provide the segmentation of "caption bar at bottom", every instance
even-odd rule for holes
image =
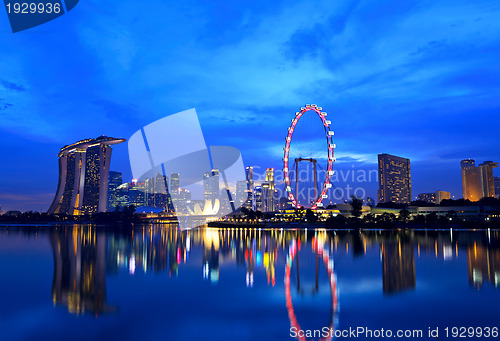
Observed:
[[[421,329],[409,330],[400,330],[394,331],[390,329],[372,329],[364,327],[349,327],[349,329],[337,329],[326,327],[321,329],[309,330],[304,330],[293,327],[290,330],[290,336],[296,338],[341,338],[345,339],[368,338],[411,338],[415,339],[420,338],[432,338],[436,339],[441,338],[461,338],[465,339],[478,338],[498,338],[499,334],[498,327],[459,327],[433,328],[429,327],[427,330]]]

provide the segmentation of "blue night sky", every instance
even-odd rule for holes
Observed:
[[[165,116],[196,107],[208,145],[231,145],[241,150],[245,165],[281,168],[282,149],[288,126],[296,110],[307,103],[317,103],[327,111],[336,134],[337,154],[336,169],[376,169],[377,153],[386,153],[411,158],[413,195],[443,189],[461,197],[460,160],[466,158],[500,161],[498,125],[500,121],[500,1],[435,0],[423,1],[315,1],[311,0],[171,1],[102,1],[82,0],[71,12],[47,24],[15,34],[11,33],[5,10],[0,9],[0,167],[0,203],[4,209],[47,210],[56,189],[58,174],[57,153],[62,146],[81,139],[103,135],[128,138],[141,127]],[[126,143],[113,148],[112,170],[122,171],[126,180],[131,177]],[[376,197],[377,183],[375,179],[365,185],[368,196]]]

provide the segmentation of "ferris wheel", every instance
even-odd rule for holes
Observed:
[[[322,108],[314,104],[308,104],[304,107],[301,107],[300,111],[296,112],[291,124],[289,128],[284,149],[284,155],[283,159],[284,165],[283,169],[284,173],[285,189],[294,207],[299,208],[304,207],[299,204],[298,191],[298,164],[304,161],[309,162],[313,165],[314,171],[314,199],[311,203],[311,209],[315,209],[323,206],[322,200],[328,198],[327,192],[332,186],[330,180],[333,173],[333,164],[335,160],[334,153],[335,145],[333,139],[334,132],[330,128],[331,121],[326,119],[327,113],[322,111]],[[326,151],[325,156],[327,160],[327,168],[322,188],[319,194],[316,173],[316,169],[317,159],[311,157],[309,158],[298,157],[293,159],[293,163],[290,162],[290,148],[292,141],[293,135],[299,121],[307,112],[311,112],[319,116],[323,125],[324,131],[324,136],[326,140]],[[292,191],[292,182],[290,165],[295,166],[295,195]]]

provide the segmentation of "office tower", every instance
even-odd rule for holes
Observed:
[[[122,173],[120,172],[111,171],[109,172],[108,185],[108,199],[107,208],[108,210],[112,208],[113,208],[114,197],[116,193],[115,194],[115,190],[122,184]]]
[[[255,204],[254,209],[255,210],[263,211],[263,197],[262,199],[263,190],[262,186],[255,186],[254,189],[254,200],[253,200]]]
[[[495,194],[496,199],[497,198],[500,198],[500,177],[494,177]]]
[[[400,157],[387,154],[379,154],[378,157],[379,179],[378,202],[381,203],[389,202],[400,203],[411,203],[411,179],[410,160],[405,158]]]
[[[181,210],[181,206],[184,206],[185,201],[182,201],[181,197],[180,188],[180,177],[179,173],[171,173],[170,182],[170,187],[168,193],[168,194],[170,198],[169,199],[172,203],[172,211],[176,211],[175,207],[176,207],[180,210]]]
[[[67,214],[71,215],[88,214],[100,212],[105,212],[108,198],[108,184],[109,168],[112,150],[110,145],[121,143],[126,139],[113,138],[102,136],[95,139],[90,139],[82,140],[62,148],[59,153],[59,179],[57,191],[54,199],[48,211],[49,214]]]
[[[253,188],[254,181],[253,180],[253,167],[251,166],[247,167],[246,168],[246,178],[247,182],[251,185],[250,189]]]
[[[268,202],[266,205],[267,211],[274,211],[275,209],[275,205],[274,194],[275,190],[274,173],[274,168],[267,168],[266,171],[265,181],[269,184],[269,193],[270,191]]]
[[[424,201],[428,203],[432,203],[435,204],[436,202],[436,193],[419,193],[417,197],[419,201]]]
[[[203,185],[203,190],[204,200],[214,200],[219,198],[219,180],[220,174],[218,169],[212,169],[211,171],[204,174]]]
[[[262,207],[261,211],[264,212],[268,212],[272,211],[272,196],[273,192],[271,190],[271,186],[269,182],[263,182],[261,186],[261,195]]]
[[[495,187],[493,177],[493,168],[497,167],[499,164],[491,161],[484,162],[476,167],[473,159],[461,160],[462,185],[463,193],[463,198],[472,201],[477,201],[484,197],[495,197]]]
[[[383,292],[386,294],[392,294],[406,290],[416,288],[416,274],[415,267],[414,246],[410,244],[405,244],[400,241],[397,243],[393,243],[393,242],[382,244],[382,256],[383,278]]]
[[[248,186],[247,181],[237,181],[236,186],[236,202],[237,206],[243,206],[244,203],[248,201]]]
[[[248,193],[248,197],[247,201],[242,206],[248,209],[253,209],[254,204],[253,201],[253,192],[254,188],[253,173],[253,168],[254,167],[250,166],[246,168],[246,178]]]
[[[180,185],[179,173],[171,173],[170,184],[170,193],[173,194],[177,194],[179,193]]]
[[[475,160],[469,159],[461,160],[460,164],[461,166],[462,185],[463,193],[463,198],[465,199],[478,198],[472,201],[479,200],[477,190],[477,184],[475,183],[477,179],[475,172]],[[469,189],[468,186],[472,186]]]
[[[442,191],[439,190],[435,192],[436,203],[439,204],[441,204],[441,201],[447,199],[451,199],[451,197],[450,192]]]

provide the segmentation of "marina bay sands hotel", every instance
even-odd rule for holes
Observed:
[[[48,211],[49,214],[65,214],[72,215],[89,214],[106,211],[108,182],[109,170],[112,150],[111,145],[122,143],[125,139],[102,136],[97,138],[82,140],[62,148],[59,153],[59,179],[56,195]]]

